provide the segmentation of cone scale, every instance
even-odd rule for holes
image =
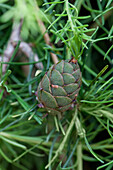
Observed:
[[[80,70],[79,66],[77,62],[78,61],[73,58],[70,60],[63,60],[53,65],[52,66],[49,70],[44,76],[39,84],[37,91],[37,95],[39,103],[51,114],[54,115],[60,114],[60,113],[70,109],[73,104],[76,104],[76,99],[78,95],[80,89],[81,83],[81,79],[82,79]]]

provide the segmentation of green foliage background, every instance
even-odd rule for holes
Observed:
[[[21,34],[22,40],[33,44],[33,51],[37,53],[44,66],[44,70],[37,76],[34,75],[34,58],[32,57],[28,60],[29,70],[27,77],[21,67],[26,65],[26,63],[19,60],[25,56],[19,53],[18,52],[12,63],[12,57],[9,62],[5,75],[2,74],[2,67],[5,63],[1,61],[0,70],[0,140],[0,169],[3,170],[9,169],[14,170],[14,169],[29,170],[38,169],[42,170],[48,167],[49,170],[54,169],[60,170],[69,169],[85,170],[88,169],[104,169],[109,170],[113,168],[113,94],[113,24],[113,7],[112,0],[93,1],[89,0],[66,0],[62,1],[58,0],[53,1],[43,0],[45,1],[25,0],[22,1],[18,0],[12,1],[4,0],[0,0],[0,52],[2,57],[12,31],[12,25],[19,22],[23,18],[23,24]],[[82,84],[75,109],[65,112],[60,120],[56,117],[50,115],[47,117],[43,117],[46,113],[44,109],[39,109],[37,105],[38,101],[36,99],[35,92],[42,77],[53,63],[50,54],[51,52],[55,53],[59,59],[69,59],[72,55],[77,59],[81,69],[82,75]],[[37,18],[43,21],[50,36],[51,42],[55,45],[52,47],[46,44],[41,33],[39,26],[37,23]],[[36,9],[37,1],[40,8],[40,11]],[[15,54],[18,50],[18,44],[15,50]]]

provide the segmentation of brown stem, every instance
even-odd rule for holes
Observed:
[[[37,21],[41,31],[43,35],[44,39],[46,43],[47,44],[52,47],[53,47],[53,45],[50,41],[50,38],[48,33],[47,32],[46,28],[44,24],[41,20],[38,20],[40,19],[36,16]],[[58,64],[58,60],[59,61],[57,57],[54,53],[50,53],[53,61],[55,65],[57,62]],[[37,11],[39,11],[39,8],[37,3],[36,0],[35,1]]]
[[[15,48],[15,46],[20,39],[21,41],[20,34],[21,29],[22,25],[22,22],[23,24],[22,19],[19,24],[15,23],[17,24],[14,23],[11,35],[9,39],[7,47],[4,52],[4,56],[2,56],[4,57],[0,56],[0,61],[6,62],[10,62],[9,61],[11,57],[14,52]],[[38,55],[32,51],[32,49],[29,44],[25,42],[21,42],[19,47],[19,51],[26,55],[29,59],[32,56],[34,56],[34,61],[37,61],[35,62],[39,61]],[[40,63],[35,64],[36,68],[39,69],[43,69],[43,65],[40,61]],[[7,66],[7,64],[3,64],[2,69],[3,74],[5,74]]]
[[[100,27],[100,26],[102,23],[102,17],[99,17],[98,20],[97,20],[89,27],[91,28],[95,28]],[[107,12],[103,15],[105,22],[112,14],[112,10],[111,10]],[[92,36],[93,31],[89,32],[86,34],[90,36],[91,34]],[[113,6],[113,3],[110,5]]]
[[[36,62],[39,61],[38,55],[32,51],[32,49],[29,44],[28,44],[25,42],[21,42],[19,48],[19,50],[23,53],[29,58],[33,56],[34,58],[35,63]],[[40,61],[40,63],[37,63],[35,64],[36,68],[40,69],[41,71],[43,69],[43,65]]]

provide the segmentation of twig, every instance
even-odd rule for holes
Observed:
[[[13,53],[15,48],[13,42],[21,40],[19,38],[20,31],[22,24],[22,23],[21,21],[19,25],[18,25],[14,23],[12,32],[7,45],[7,48],[5,49],[3,59],[1,55],[0,57],[0,61],[7,62],[9,61]],[[6,71],[7,64],[3,64],[2,67],[2,71],[4,75]]]
[[[32,56],[34,57],[34,61],[36,62],[39,61],[38,55],[32,51],[32,49],[29,44],[28,44],[25,42],[21,42],[19,48],[19,50],[23,53],[29,58]],[[37,63],[35,64],[36,68],[40,69],[41,71],[43,69],[43,65],[41,61],[40,63]]]
[[[44,37],[44,39],[46,43],[47,44],[52,47],[53,47],[53,45],[50,41],[50,38],[48,33],[47,32],[46,28],[44,24],[41,20],[38,20],[40,19],[36,16],[38,24],[42,33]],[[50,53],[53,61],[55,65],[57,62],[58,64],[58,60],[59,61],[57,57],[54,53]],[[34,0],[35,2],[37,11],[39,11],[39,8],[37,3],[36,0]]]
[[[92,24],[91,24],[90,28],[96,28],[101,26],[102,22],[102,17],[99,17],[97,21],[96,21]],[[103,15],[104,19],[105,20],[106,20],[112,15],[112,11],[109,11],[107,12]],[[89,32],[87,34],[88,36],[92,35],[93,31]],[[113,3],[110,5],[113,6]]]
[[[80,142],[77,147],[77,160],[78,170],[83,170],[83,166],[82,153],[82,146],[81,142]]]
[[[9,61],[15,49],[15,45],[16,46],[18,41],[21,40],[20,35],[21,28],[22,26],[22,19],[21,21],[18,25],[16,22],[16,24],[14,23],[12,32],[10,37],[8,43],[7,47],[4,52],[4,56],[2,56],[4,57],[0,56],[0,61],[6,62],[10,62]],[[22,41],[19,47],[19,51],[23,53],[29,58],[32,56],[34,56],[34,61],[37,61],[35,62],[39,61],[38,55],[32,51],[32,49],[29,44],[26,44],[28,43]],[[40,63],[35,64],[36,68],[39,69],[43,69],[43,65],[40,61]],[[3,74],[5,74],[6,70],[7,64],[3,64],[2,69]]]
[[[55,160],[59,155],[60,153],[61,155],[61,153],[68,138],[74,125],[76,121],[75,121],[77,117],[77,107],[74,115],[67,130],[66,135],[64,137],[62,142],[61,143],[54,156],[46,166],[45,169],[47,169]]]

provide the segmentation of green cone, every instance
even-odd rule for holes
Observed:
[[[81,83],[81,74],[79,66],[76,60],[72,58],[71,60],[65,61],[63,60],[59,62],[56,64],[54,64],[44,76],[39,84],[37,91],[37,96],[39,101],[47,111],[51,114],[55,115],[70,109],[71,105],[76,103],[76,99],[80,89]]]

